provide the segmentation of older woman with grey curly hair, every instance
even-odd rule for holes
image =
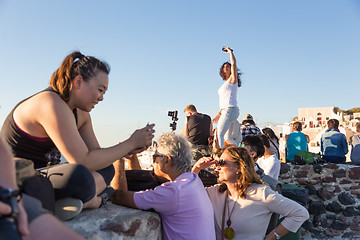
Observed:
[[[154,173],[158,176],[165,178],[169,181],[153,189],[136,192],[128,191],[126,177],[124,170],[124,160],[121,159],[114,163],[116,172],[112,184],[115,191],[112,201],[113,203],[125,206],[144,210],[153,209],[159,213],[162,219],[163,229],[163,239],[215,239],[215,231],[213,219],[214,218],[212,205],[201,181],[197,174],[190,172],[192,157],[190,144],[183,137],[170,133],[165,133],[160,136],[157,142],[157,147],[153,159]]]

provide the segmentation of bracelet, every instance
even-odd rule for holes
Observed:
[[[276,240],[279,240],[281,238],[275,231],[274,229],[273,232],[276,238]]]

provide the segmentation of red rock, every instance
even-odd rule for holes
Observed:
[[[327,176],[325,177],[320,181],[322,182],[329,183],[336,182],[336,178],[335,177]]]
[[[354,231],[360,231],[360,223],[350,223],[350,229]]]
[[[308,180],[308,183],[312,185],[315,185],[319,183],[319,181],[315,180]]]
[[[340,167],[336,164],[332,163],[328,163],[324,165],[323,168],[333,169],[337,169]]]
[[[360,167],[355,167],[350,169],[349,168],[348,175],[351,180],[352,179],[360,179]]]
[[[306,185],[307,184],[307,180],[303,179],[297,179],[297,182],[301,185]]]
[[[351,194],[356,195],[360,195],[360,190],[355,190],[351,191]]]
[[[345,222],[347,219],[347,217],[343,216],[339,216],[338,219],[343,222]]]
[[[338,183],[343,184],[348,184],[352,183],[352,181],[345,179],[343,179]]]

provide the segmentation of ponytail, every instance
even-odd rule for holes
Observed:
[[[87,81],[92,77],[96,75],[98,71],[102,71],[109,75],[110,67],[106,63],[99,60],[93,57],[85,56],[79,52],[73,52],[66,57],[63,61],[61,65],[52,75],[49,83],[52,88],[56,91],[65,102],[68,102],[73,85],[73,80],[76,76],[81,75],[84,80]]]

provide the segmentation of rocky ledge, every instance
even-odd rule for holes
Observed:
[[[140,240],[144,239],[158,240],[162,239],[161,228],[161,218],[156,212],[138,210],[124,207],[108,203],[107,205],[95,210],[85,210],[75,218],[67,222],[67,225],[82,236],[89,240],[120,240],[135,239]]]

